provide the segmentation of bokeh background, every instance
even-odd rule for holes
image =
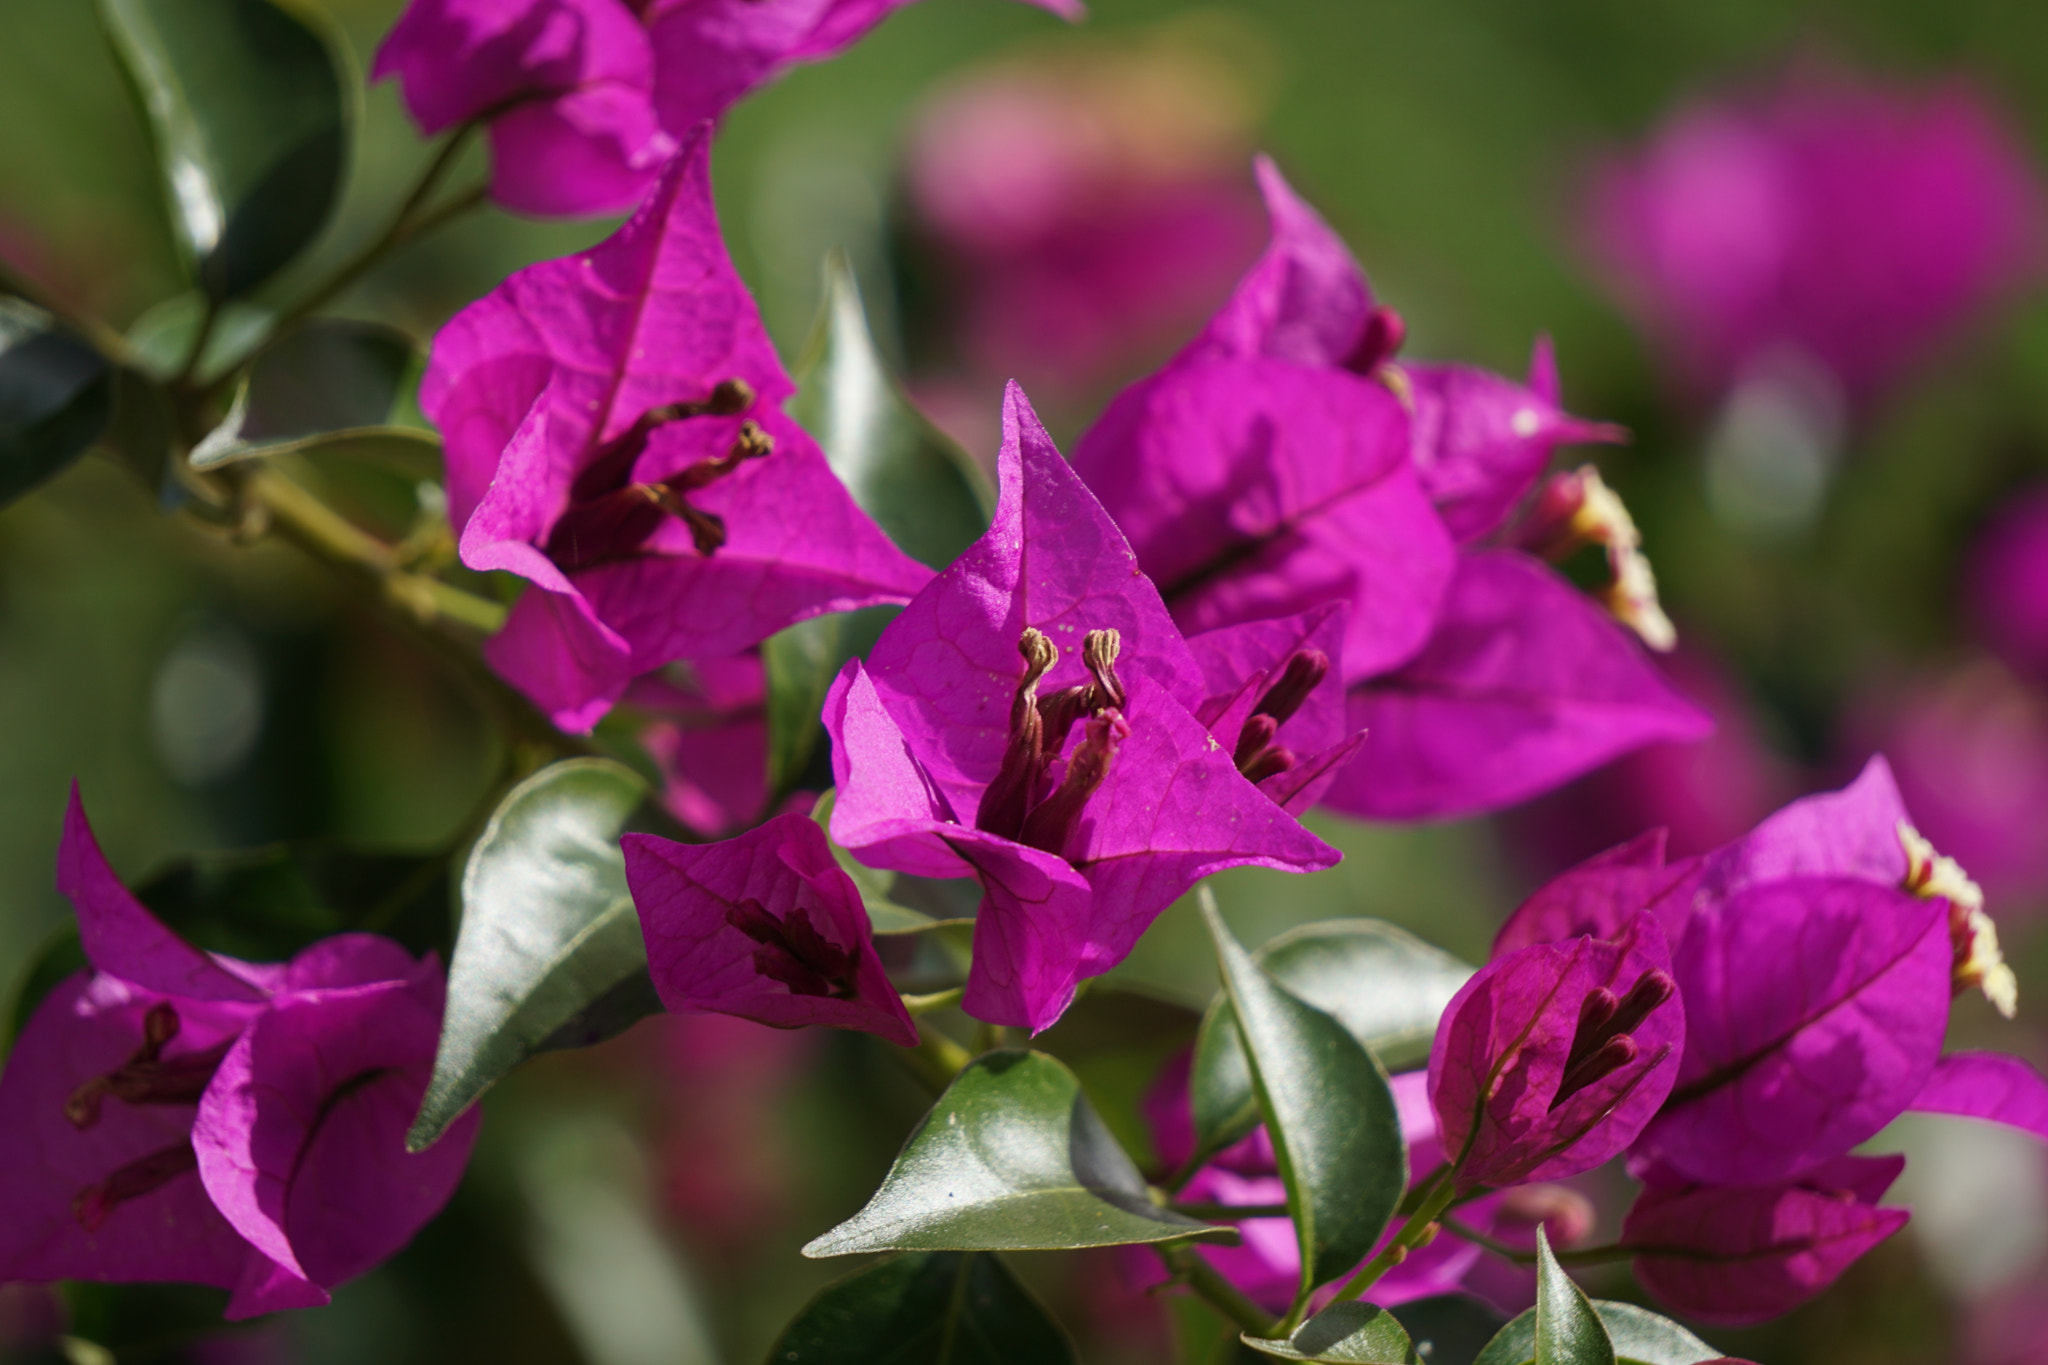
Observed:
[[[1724,722],[1701,751],[1647,755],[1503,820],[1412,830],[1320,822],[1349,859],[1317,879],[1228,874],[1217,889],[1246,940],[1329,915],[1382,915],[1476,960],[1518,896],[1552,870],[1661,819],[1694,849],[1733,835],[1791,795],[1841,783],[1874,748],[1892,752],[1924,829],[1983,878],[2020,979],[2019,1024],[1963,1001],[1956,1035],[2048,1060],[2035,1003],[2048,999],[2048,693],[1999,662],[1982,624],[2004,586],[1970,564],[1986,525],[2048,473],[2048,305],[2019,272],[1877,400],[1782,409],[1683,387],[1608,292],[1583,217],[1597,159],[1640,143],[1679,104],[1820,74],[1913,92],[1963,82],[2031,160],[2048,147],[2048,8],[1999,0],[1882,0],[1793,6],[1766,0],[1244,0],[1102,0],[1079,28],[998,0],[923,0],[833,63],[800,70],[732,112],[714,166],[729,244],[789,359],[808,333],[826,250],[849,251],[880,333],[930,412],[984,457],[993,453],[996,385],[1016,373],[1069,440],[1116,387],[1162,357],[1207,312],[1263,240],[1249,158],[1264,149],[1346,237],[1410,330],[1408,354],[1520,372],[1539,333],[1554,338],[1572,410],[1631,427],[1633,444],[1589,453],[1635,513],[1684,644],[1672,667]],[[546,1057],[494,1092],[474,1171],[452,1209],[404,1255],[312,1314],[190,1343],[218,1303],[185,1290],[80,1291],[64,1310],[123,1361],[580,1362],[596,1365],[756,1361],[798,1303],[842,1268],[799,1260],[796,1246],[861,1203],[923,1103],[872,1039],[791,1034],[709,1019],[650,1022],[600,1050]],[[460,690],[285,548],[235,546],[170,516],[112,462],[92,458],[0,514],[0,989],[8,989],[68,911],[50,885],[64,785],[77,777],[114,864],[133,880],[194,851],[305,838],[431,850],[461,831],[501,765],[496,741]],[[1912,1155],[1898,1194],[1916,1220],[1820,1301],[1772,1327],[1709,1336],[1760,1362],[2015,1365],[2048,1359],[2048,1163],[2029,1141],[1966,1125],[1906,1121],[1874,1145]],[[144,131],[82,0],[6,0],[0,99],[0,253],[124,330],[180,288]],[[1207,954],[1183,905],[1050,1039],[1134,1144],[1136,1098],[1212,989]],[[336,305],[425,337],[518,265],[589,245],[610,223],[540,224],[486,211],[405,250]],[[1168,1311],[1121,1286],[1112,1256],[1023,1259],[1093,1363],[1170,1360]],[[319,253],[267,292],[282,299],[372,235],[426,158],[390,87],[366,90],[352,189]],[[325,0],[366,66],[398,0]],[[55,1310],[42,1296],[0,1290],[0,1344]],[[1631,1293],[1619,1270],[1588,1277],[1596,1293]],[[1909,186],[1873,220],[1913,209]]]

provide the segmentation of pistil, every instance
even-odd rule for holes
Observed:
[[[181,1022],[174,1005],[163,1001],[150,1009],[144,1019],[142,1044],[121,1067],[88,1081],[72,1092],[65,1104],[66,1117],[81,1132],[97,1124],[104,1099],[111,1097],[132,1105],[174,1105],[198,1103],[230,1046],[225,1042],[213,1049],[165,1060],[160,1053],[180,1032]]]
[[[805,909],[793,907],[784,918],[776,919],[754,898],[746,898],[728,910],[727,922],[758,944],[752,958],[757,972],[787,986],[793,994],[849,1000],[858,994],[853,955],[821,934]]]
[[[1590,991],[1583,1001],[1557,1092],[1549,1105],[1553,1110],[1573,1095],[1634,1062],[1640,1054],[1640,1046],[1631,1035],[1657,1009],[1676,995],[1675,981],[1669,974],[1656,969],[1640,976],[1624,997],[1604,987]]]
[[[196,1155],[189,1138],[122,1166],[102,1180],[81,1190],[73,1202],[73,1216],[87,1232],[97,1231],[119,1204],[155,1191],[179,1176],[197,1169]]]

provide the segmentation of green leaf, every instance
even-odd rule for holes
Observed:
[[[1537,1231],[1537,1306],[1508,1324],[1480,1354],[1475,1365],[1618,1365],[1616,1349],[1598,1311],[1557,1262],[1540,1225]]]
[[[766,710],[769,739],[768,772],[770,792],[780,794],[796,790],[817,749],[824,732],[820,718],[827,691],[843,659],[841,653],[845,614],[829,614],[798,623],[772,635],[761,644],[766,691]]]
[[[1504,1317],[1489,1305],[1467,1294],[1456,1293],[1431,1296],[1399,1304],[1391,1310],[1409,1333],[1418,1355],[1430,1365],[1470,1365],[1481,1351],[1504,1327]]]
[[[1284,1342],[1243,1335],[1242,1342],[1267,1355],[1289,1360],[1342,1363],[1346,1365],[1417,1365],[1418,1357],[1405,1328],[1390,1312],[1369,1304],[1349,1301],[1333,1304],[1304,1323]]]
[[[150,125],[175,233],[202,289],[215,300],[245,294],[291,261],[323,229],[338,198],[347,159],[356,85],[331,24],[308,7],[271,0],[99,0],[100,16]]]
[[[1391,1073],[1425,1063],[1442,1010],[1474,969],[1391,924],[1369,919],[1346,919],[1302,925],[1266,943],[1253,953],[1253,960],[1295,996],[1337,1019]],[[1228,1001],[1219,997],[1202,1020],[1191,1074],[1190,1094],[1198,1140],[1196,1162],[1247,1135],[1258,1123],[1258,1107]]]
[[[961,1072],[909,1139],[880,1188],[856,1216],[805,1246],[802,1254],[815,1258],[885,1250],[1037,1250],[1148,1243],[1191,1237],[1235,1241],[1236,1233],[1172,1213],[1151,1203],[1143,1178],[1086,1099],[1073,1072],[1056,1059],[1039,1052],[999,1051],[982,1055]]]
[[[1696,1365],[1726,1359],[1724,1353],[1704,1342],[1682,1326],[1650,1310],[1631,1304],[1596,1300],[1591,1302],[1610,1339],[1617,1365]],[[1530,1310],[1511,1321],[1474,1361],[1474,1365],[1528,1365],[1536,1359],[1536,1310]]]
[[[183,490],[174,477],[170,466],[175,430],[175,416],[167,393],[155,378],[137,369],[124,366],[115,368],[112,417],[98,444],[120,462],[168,509],[183,497]]]
[[[21,300],[0,295],[0,506],[7,504],[68,466],[100,437],[113,415],[115,384],[112,366],[90,345],[60,328],[49,314]]]
[[[204,949],[256,961],[283,961],[319,939],[345,931],[377,932],[396,939],[415,953],[446,949],[450,935],[448,859],[409,853],[370,852],[313,840],[242,850],[206,852],[171,863],[134,888],[139,899],[177,933]]]
[[[175,295],[149,308],[131,323],[125,336],[144,367],[157,379],[169,379],[181,369],[193,345],[210,303],[196,290]],[[232,300],[218,306],[217,314],[195,373],[200,380],[209,380],[241,364],[266,339],[275,320],[275,311],[257,304]]]
[[[407,1141],[411,1150],[424,1149],[485,1090],[616,988],[646,970],[645,947],[625,879],[619,834],[648,790],[642,777],[613,761],[571,759],[543,769],[513,789],[496,811],[472,851],[462,882],[462,919],[450,969],[448,1002],[431,1082]]]
[[[835,859],[855,884],[867,909],[873,931],[878,935],[914,933],[972,924],[972,917],[938,917],[904,905],[891,897],[895,874],[870,868],[858,862],[849,851],[829,841],[829,819],[836,800],[836,791],[827,789],[812,807],[812,819],[825,831]]]
[[[767,1358],[778,1365],[1074,1365],[1074,1351],[1057,1323],[994,1255],[970,1252],[925,1252],[886,1259],[820,1291],[788,1325]]]
[[[1335,1018],[1295,997],[1257,966],[1224,926],[1212,896],[1202,896],[1202,908],[1215,944],[1227,996],[1240,1022],[1253,1087],[1266,1120],[1302,1250],[1302,1293],[1345,1272],[1368,1254],[1386,1228],[1408,1185],[1407,1155],[1387,1078],[1371,1055]]]
[[[949,565],[987,529],[994,500],[978,467],[967,454],[915,410],[885,368],[871,336],[853,273],[843,252],[833,252],[826,263],[823,307],[795,373],[799,389],[788,411],[814,437],[855,500],[906,554],[936,569]]]
[[[424,358],[407,335],[379,324],[320,318],[293,328],[259,353],[237,391],[227,417],[192,450],[190,464],[201,471],[243,460],[345,443],[380,461],[397,462],[414,477],[438,477],[440,443],[431,431],[407,426],[409,392]]]

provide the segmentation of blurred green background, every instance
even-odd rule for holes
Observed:
[[[1679,4],[1666,0],[1273,0],[1236,4],[1102,0],[1082,27],[998,0],[923,0],[836,61],[799,70],[732,112],[714,167],[729,242],[788,358],[806,335],[825,250],[849,247],[880,323],[895,316],[903,130],[931,92],[993,58],[1186,37],[1231,67],[1257,118],[1252,137],[1346,236],[1411,330],[1410,353],[1519,372],[1539,331],[1555,337],[1573,411],[1630,425],[1636,441],[1599,459],[1637,515],[1679,628],[1723,658],[1769,743],[1807,786],[1841,777],[1845,709],[1868,678],[1961,657],[1957,555],[2002,493],[2048,473],[2048,306],[2026,301],[1867,424],[1817,523],[1796,539],[1748,539],[1715,519],[1702,492],[1703,422],[1668,404],[1638,337],[1594,288],[1571,244],[1572,194],[1588,152],[1639,137],[1675,99],[1806,53],[1905,79],[1964,70],[1998,100],[2032,147],[2048,147],[2048,7],[1995,0]],[[498,769],[497,741],[438,672],[287,549],[238,547],[159,510],[111,463],[90,459],[0,514],[0,982],[13,980],[68,910],[50,886],[65,783],[76,777],[114,865],[133,880],[183,852],[311,836],[429,849],[458,830]],[[751,1362],[802,1297],[841,1268],[797,1260],[794,1247],[860,1202],[919,1110],[920,1097],[866,1038],[747,1041],[737,1032],[649,1025],[600,1052],[549,1056],[495,1094],[473,1177],[451,1212],[395,1264],[340,1293],[335,1307],[204,1349],[280,1361]],[[84,0],[7,0],[0,95],[0,249],[120,328],[180,288],[146,138]],[[1350,858],[1325,877],[1224,876],[1218,891],[1246,940],[1332,914],[1380,914],[1475,959],[1535,871],[1486,824],[1394,831],[1323,822]],[[1947,1244],[1905,1235],[1873,1256],[1822,1302],[1770,1329],[1715,1338],[1764,1362],[1958,1361],[1970,1300],[1997,1270],[1966,1283],[1934,1266]],[[399,254],[335,309],[393,321],[421,338],[515,267],[595,242],[611,224],[538,224],[487,211]],[[1126,1133],[1137,1092],[1191,1022],[1186,1012],[1102,991],[1055,1034]],[[426,157],[391,88],[366,89],[355,178],[319,252],[266,291],[282,299],[372,235]],[[1101,1291],[1102,1259],[1026,1264],[1097,1361],[1161,1359],[1151,1306]],[[79,1321],[129,1345],[120,1359],[182,1359],[165,1328],[204,1301],[169,1293],[80,1296]],[[1123,975],[1157,994],[1199,1006],[1213,978],[1184,906],[1168,914]],[[761,1166],[729,1185],[778,1191],[722,1225],[676,1171],[713,1183],[725,1158]],[[327,0],[365,67],[397,0]],[[2000,1149],[1988,1157],[2025,1220],[2042,1216],[2040,1161]],[[2018,953],[2023,1003],[2048,997],[2048,961],[2023,915],[2002,920]],[[1958,1028],[2039,1057],[2034,1035],[1964,1007]],[[1969,1216],[1924,1212],[1919,1222],[1973,1231]],[[1066,441],[1088,414],[1076,399],[1056,425]],[[2023,1237],[2007,1256],[2018,1267],[2048,1249]],[[748,1090],[750,1069],[789,1082]]]

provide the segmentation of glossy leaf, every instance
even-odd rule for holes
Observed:
[[[407,1142],[414,1151],[428,1145],[486,1089],[608,994],[646,969],[645,945],[625,880],[618,835],[648,789],[632,770],[602,759],[573,759],[544,768],[508,793],[473,849],[462,882],[462,920],[450,968],[448,1003],[432,1079]]]
[[[69,465],[102,435],[114,410],[114,374],[106,360],[86,342],[59,328],[50,315],[18,299],[0,296],[0,506],[4,506]]]
[[[192,348],[208,306],[207,298],[195,290],[170,297],[146,310],[131,323],[125,336],[145,369],[158,379],[168,379],[182,368]],[[220,305],[194,374],[202,381],[217,377],[245,361],[268,335],[276,319],[273,310],[252,302],[232,300]]]
[[[1544,1229],[1540,1224],[1536,1230],[1538,1285],[1535,1312],[1535,1365],[1616,1365],[1615,1352],[1602,1321],[1583,1292],[1558,1263],[1550,1249]]]
[[[1252,954],[1253,960],[1292,994],[1337,1019],[1391,1073],[1425,1064],[1443,1008],[1474,969],[1395,926],[1372,919],[1346,919],[1302,925],[1267,942]],[[1220,997],[1204,1015],[1189,1084],[1200,1157],[1242,1139],[1258,1122],[1257,1104],[1228,1002]]]
[[[329,23],[308,9],[274,0],[99,0],[101,19],[151,126],[175,232],[202,289],[216,300],[244,294],[285,266],[320,233],[334,208],[344,175],[353,113],[354,81]]]
[[[1203,895],[1203,910],[1216,949],[1228,998],[1241,1027],[1251,1081],[1268,1128],[1301,1248],[1303,1292],[1348,1270],[1376,1245],[1408,1186],[1408,1165],[1398,1117],[1386,1077],[1371,1055],[1335,1018],[1292,995],[1254,962],[1224,926],[1211,896]]]
[[[1727,1358],[1680,1325],[1648,1309],[1629,1304],[1594,1299],[1592,1305],[1609,1335],[1618,1365],[1702,1365]],[[1506,1325],[1472,1365],[1526,1365],[1535,1359],[1535,1310],[1529,1310]]]
[[[376,323],[321,318],[294,328],[258,354],[237,392],[227,417],[191,451],[191,466],[203,470],[242,460],[309,449],[344,446],[385,464],[396,463],[415,477],[438,478],[440,440],[428,429],[407,424],[424,357],[405,334]]]
[[[1302,1324],[1289,1339],[1281,1342],[1244,1335],[1242,1341],[1267,1356],[1296,1361],[1330,1362],[1334,1365],[1417,1365],[1418,1357],[1405,1327],[1388,1311],[1366,1303],[1349,1301],[1334,1303]]]
[[[799,391],[789,405],[789,414],[811,433],[856,501],[905,553],[935,569],[947,567],[988,528],[993,498],[974,462],[911,405],[885,367],[870,334],[855,278],[843,253],[835,252],[827,261],[822,311],[795,372]]]
[[[1235,1232],[1173,1214],[1152,1203],[1141,1175],[1086,1098],[1072,1072],[1056,1059],[1039,1052],[1001,1051],[984,1054],[960,1073],[908,1141],[878,1191],[858,1214],[802,1249],[811,1258],[887,1250],[1034,1250],[1149,1243],[1199,1236],[1212,1240],[1236,1240]]]
[[[885,1259],[821,1290],[788,1325],[767,1358],[779,1365],[1072,1365],[1075,1353],[1058,1324],[995,1256],[982,1253],[922,1252]]]

